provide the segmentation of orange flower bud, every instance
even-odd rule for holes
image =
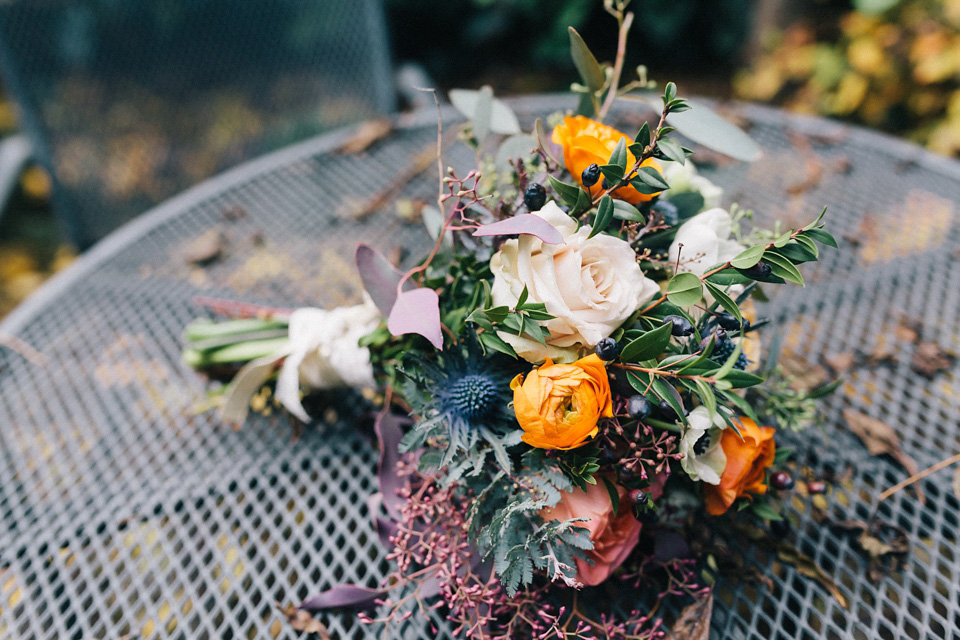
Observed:
[[[602,360],[595,353],[570,364],[555,364],[549,359],[540,367],[534,370],[524,379],[521,373],[509,385],[514,392],[514,409],[519,423],[524,432],[523,441],[534,447],[548,449],[573,449],[581,446],[598,433],[597,423],[600,417],[613,417],[612,401],[608,376]]]
[[[623,138],[628,146],[634,142],[631,138],[613,128],[580,115],[564,118],[563,124],[555,128],[552,134],[553,142],[562,146],[565,167],[582,187],[581,174],[590,164],[606,165],[618,142]],[[613,192],[611,196],[633,204],[649,201],[658,194],[642,194],[628,184]],[[590,187],[586,187],[594,198],[603,191],[602,180]],[[662,174],[662,169],[659,163],[651,158],[644,161],[641,166],[652,167]],[[636,157],[628,150],[627,155],[627,170],[631,169],[636,161]]]
[[[723,430],[720,443],[727,460],[719,485],[704,485],[706,509],[712,515],[721,515],[727,511],[737,498],[750,494],[765,494],[768,488],[764,483],[765,471],[773,462],[775,454],[774,427],[760,427],[752,420],[744,416],[736,420],[739,436],[731,427]]]

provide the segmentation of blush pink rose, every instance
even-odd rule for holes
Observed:
[[[581,558],[576,559],[579,580],[586,585],[597,585],[607,579],[614,570],[624,562],[639,540],[641,523],[635,519],[629,506],[626,488],[617,487],[622,507],[617,516],[613,515],[611,499],[604,486],[600,482],[588,486],[586,491],[578,489],[563,494],[560,502],[552,508],[544,510],[540,515],[546,520],[567,520],[577,518],[589,518],[587,522],[581,522],[576,525],[587,529],[594,548],[586,553],[588,560]]]

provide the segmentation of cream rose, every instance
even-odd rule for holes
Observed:
[[[733,217],[723,208],[715,208],[700,213],[681,225],[669,250],[670,263],[679,264],[677,272],[690,272],[700,276],[711,267],[730,260],[746,248],[730,238],[733,227]]]
[[[588,239],[592,227],[585,225],[578,230],[576,222],[551,201],[536,213],[560,231],[565,242],[550,246],[531,234],[506,241],[491,259],[490,265],[494,278],[492,296],[494,305],[514,307],[526,286],[529,302],[542,303],[554,318],[542,324],[551,333],[546,346],[529,337],[500,332],[499,336],[512,346],[519,356],[532,363],[540,363],[549,358],[557,362],[570,362],[577,359],[579,347],[591,348],[614,331],[659,290],[658,284],[644,275],[636,261],[636,254],[627,242],[604,233]]]

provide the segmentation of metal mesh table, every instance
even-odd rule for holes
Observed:
[[[359,396],[334,398],[322,418],[295,440],[289,420],[278,412],[253,417],[237,432],[219,424],[214,413],[198,411],[208,382],[180,361],[182,327],[201,312],[190,300],[199,294],[278,305],[334,306],[359,296],[351,258],[355,241],[370,242],[389,252],[423,245],[420,227],[405,222],[393,209],[396,198],[433,199],[436,188],[432,162],[413,167],[419,153],[432,154],[436,138],[434,113],[398,120],[395,132],[359,154],[337,152],[351,132],[341,131],[262,158],[186,192],[110,236],[8,317],[0,330],[35,349],[0,350],[0,638],[296,638],[276,608],[342,581],[374,584],[387,569],[385,554],[371,530],[363,499],[374,489],[375,449],[353,425],[366,406]],[[754,209],[763,221],[807,222],[827,203],[834,235],[859,239],[806,271],[809,286],[781,294],[774,321],[785,348],[811,368],[831,353],[885,351],[882,361],[851,370],[843,387],[823,405],[825,428],[785,439],[798,450],[795,473],[830,474],[836,479],[821,504],[799,495],[787,503],[802,524],[794,535],[795,546],[823,568],[849,603],[845,609],[822,586],[761,548],[734,549],[746,566],[759,566],[771,583],[719,583],[713,627],[714,638],[955,638],[960,628],[960,507],[945,473],[922,481],[926,503],[903,491],[881,505],[879,516],[907,530],[912,548],[901,571],[874,581],[852,540],[814,519],[816,509],[839,518],[866,518],[879,491],[907,476],[895,460],[872,456],[843,425],[842,410],[854,409],[895,426],[906,452],[923,468],[960,449],[960,390],[955,367],[928,380],[910,371],[913,344],[896,328],[911,318],[917,339],[960,351],[959,165],[888,137],[749,105],[721,108],[748,127],[766,151],[763,159],[750,166],[720,160],[702,166],[732,200]],[[213,228],[222,237],[220,257],[203,268],[188,261],[192,242]],[[323,617],[334,638],[374,636],[349,614]],[[572,104],[547,96],[513,102],[523,120]],[[441,622],[435,635],[428,621],[412,619],[398,637],[450,637]],[[469,167],[473,153],[453,145],[444,162]],[[616,117],[628,129],[638,118],[624,107]]]

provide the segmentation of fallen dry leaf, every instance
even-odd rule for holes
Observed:
[[[188,263],[194,264],[200,266],[206,266],[220,259],[224,253],[225,238],[219,230],[215,229],[211,229],[197,237],[189,243],[185,250],[185,258]]]
[[[801,355],[793,351],[784,349],[778,361],[786,375],[790,378],[789,383],[792,388],[797,391],[809,391],[825,384],[832,379],[825,367],[810,363]]]
[[[328,628],[321,622],[315,618],[308,612],[290,605],[289,607],[280,607],[283,614],[287,617],[287,621],[294,630],[306,633],[316,633],[323,640],[330,640],[331,638]]]
[[[886,454],[892,457],[912,476],[918,472],[917,463],[909,456],[902,451],[896,431],[886,423],[851,409],[843,409],[843,417],[848,427],[864,444],[872,455],[881,455]],[[921,502],[925,501],[922,491],[917,486],[916,490]]]
[[[936,374],[951,368],[955,360],[955,356],[944,351],[936,343],[928,342],[921,342],[916,345],[911,361],[911,369],[915,372],[931,380]]]
[[[921,322],[917,320],[908,318],[903,318],[898,324],[895,330],[896,337],[900,340],[907,342],[914,343],[918,342],[922,326]]]
[[[839,376],[848,371],[852,368],[856,360],[856,355],[852,352],[845,352],[837,354],[831,354],[824,357],[825,364],[832,369],[835,376]]]
[[[960,499],[960,466],[958,466],[955,472],[953,480],[953,490],[957,498]]]
[[[877,337],[876,343],[868,356],[869,363],[873,365],[879,364],[893,360],[896,352],[894,341],[886,333],[880,333]]]
[[[802,575],[816,580],[828,590],[842,607],[846,608],[848,603],[833,580],[812,558],[804,554],[794,547],[786,543],[779,543],[777,550],[777,556],[780,560],[793,566]]]
[[[712,616],[713,596],[712,592],[684,608],[676,621],[671,628],[669,636],[672,640],[709,640],[710,632],[710,624]]]
[[[337,151],[344,154],[355,154],[364,151],[378,141],[389,135],[393,129],[392,121],[388,118],[379,119],[368,121],[359,126],[355,133],[342,144],[338,147]]]

